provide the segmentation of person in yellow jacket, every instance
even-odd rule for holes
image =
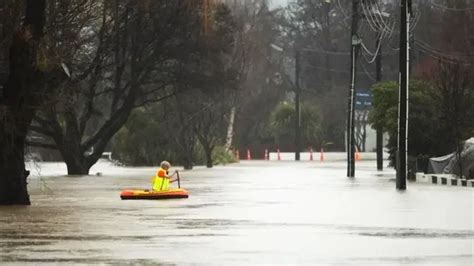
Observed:
[[[171,165],[168,161],[164,161],[160,163],[160,167],[157,171],[155,176],[152,181],[152,190],[155,191],[165,191],[169,190],[169,184],[173,182],[177,181],[177,179],[172,179],[172,176],[177,173],[176,172],[170,176],[168,172],[168,171],[171,166]]]

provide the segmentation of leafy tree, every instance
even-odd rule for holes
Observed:
[[[281,144],[290,144],[294,143],[295,137],[295,129],[296,117],[294,105],[284,102],[276,107],[272,114],[270,121],[270,127],[276,143]],[[321,120],[319,110],[315,107],[311,106],[307,104],[303,104],[301,110],[301,134],[303,147],[321,147],[323,140],[321,136]]]
[[[239,27],[239,41],[237,47],[242,43],[246,49],[241,49],[240,53],[245,60],[243,65],[244,71],[239,72],[238,85],[238,89],[234,98],[235,114],[235,137],[232,145],[237,147],[248,146],[257,146],[270,143],[274,140],[268,129],[268,122],[272,111],[277,104],[284,99],[286,89],[291,88],[287,80],[282,78],[282,67],[278,58],[281,58],[281,54],[275,55],[275,51],[271,47],[272,44],[278,43],[279,33],[276,12],[270,10],[267,1],[263,0],[246,0],[244,5],[237,9],[240,12],[236,15]]]
[[[314,96],[309,96],[314,104],[319,106],[322,119],[322,133],[325,140],[333,143],[333,149],[344,150],[344,135],[346,120],[346,102],[340,100],[346,97],[347,91],[347,83],[349,79],[348,64],[347,66],[349,36],[348,23],[346,16],[349,5],[344,1],[340,1],[341,6],[332,1],[295,0],[290,3],[286,9],[281,12],[280,22],[284,37],[282,41],[287,51],[292,52],[288,56],[293,58],[293,51],[298,48],[302,54],[300,62],[300,83],[302,88],[312,92]],[[312,49],[307,52],[303,49]]]
[[[166,124],[162,122],[163,112],[163,104],[157,104],[149,108],[143,107],[135,109],[130,116],[127,122],[117,133],[114,137],[112,143],[112,154],[114,158],[127,165],[139,166],[142,165],[157,165],[164,160],[168,160],[174,163],[179,162],[176,150],[172,142],[170,142],[168,137],[170,132],[167,132]]]
[[[209,168],[213,167],[213,152],[217,145],[223,145],[226,125],[226,119],[222,114],[227,110],[225,102],[215,102],[203,100],[198,105],[201,109],[194,122],[194,132],[205,153],[206,161],[206,166]]]
[[[448,129],[444,126],[443,122],[438,119],[439,115],[439,103],[435,97],[436,89],[433,84],[425,81],[417,80],[412,80],[410,84],[409,117],[408,143],[409,147],[408,151],[409,156],[423,158],[442,155],[451,152],[450,145],[444,140]],[[390,155],[391,166],[395,166],[397,143],[398,115],[398,85],[395,81],[376,84],[372,89],[373,95],[373,109],[369,115],[369,120],[374,128],[380,128],[389,134],[389,141],[387,145]]]
[[[232,63],[235,49],[237,45],[236,40],[237,35],[236,24],[229,8],[225,5],[218,5],[215,10],[213,27],[211,28],[213,35],[212,43],[217,49],[213,49],[214,54],[217,50],[221,55],[213,63],[218,71],[214,71],[214,75],[213,80],[219,82],[219,84],[211,84],[211,86],[217,86],[221,87],[218,91],[212,95],[206,94],[206,89],[202,90],[205,93],[200,97],[201,101],[197,105],[203,111],[198,115],[194,125],[194,130],[199,141],[204,150],[206,158],[206,166],[210,169],[213,165],[213,150],[219,144],[223,144],[225,135],[226,117],[221,114],[226,114],[228,103],[230,103],[238,82],[239,70],[235,68],[245,66],[245,61],[237,65]],[[208,45],[212,42],[207,38]]]
[[[232,98],[236,87],[238,72],[232,62],[232,53],[236,45],[236,25],[230,9],[224,4],[217,4],[211,12],[212,21],[208,22],[206,31],[198,32],[193,36],[192,46],[187,47],[181,59],[183,67],[180,79],[182,86],[189,91],[185,94],[177,94],[170,105],[171,117],[176,118],[169,122],[178,134],[170,136],[175,142],[182,154],[186,168],[191,168],[193,164],[193,159],[195,139],[201,144],[205,154],[207,167],[212,167],[213,163],[212,154],[215,147],[222,144],[226,128],[224,115],[227,111],[226,107]]]

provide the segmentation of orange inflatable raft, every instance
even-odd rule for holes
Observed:
[[[183,189],[179,188],[177,189],[172,189],[164,191],[141,190],[129,189],[131,190],[125,190],[121,192],[120,196],[122,200],[138,200],[142,199],[147,200],[173,199],[182,198],[188,198],[189,196],[188,192]]]

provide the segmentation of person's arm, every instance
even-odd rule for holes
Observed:
[[[168,179],[169,177],[170,183],[172,183],[177,181],[177,178],[172,179],[173,176],[176,175],[177,171],[173,171],[175,172],[171,175],[167,176]]]

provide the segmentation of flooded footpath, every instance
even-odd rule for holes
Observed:
[[[435,186],[427,184],[408,183],[406,192],[395,191],[394,171],[390,169],[380,172],[375,171],[375,162],[369,161],[356,162],[356,179],[345,178],[345,162],[279,162],[253,161],[207,169],[199,167],[191,171],[181,171],[181,185],[191,193],[189,199],[122,201],[119,196],[121,190],[128,188],[150,188],[150,179],[156,169],[149,167],[139,168],[117,167],[108,162],[101,162],[92,169],[90,176],[74,177],[65,176],[65,165],[56,163],[42,163],[32,172],[37,175],[28,181],[32,205],[25,207],[14,206],[0,207],[0,264],[10,265],[39,264],[210,264],[222,265],[277,264],[344,265],[472,265],[474,250],[474,192],[473,188]]]

